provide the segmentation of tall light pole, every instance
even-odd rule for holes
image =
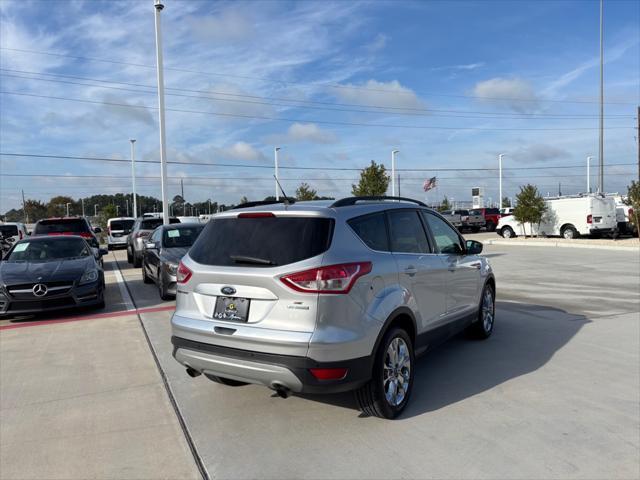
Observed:
[[[66,203],[66,216],[69,217],[69,207],[70,203]]]
[[[275,185],[275,197],[276,201],[279,201],[280,194],[279,190],[278,181],[279,177],[278,170],[279,165],[278,162],[278,153],[280,149],[280,147],[275,147],[274,152],[275,175],[276,180]]]
[[[587,156],[587,193],[591,193],[590,180],[590,164],[592,157],[593,156]]]
[[[97,217],[97,212],[98,204],[94,204],[94,217]]]
[[[162,47],[161,24],[160,14],[164,6],[160,0],[155,0],[154,6],[156,51],[157,73],[158,92],[159,114],[160,155],[161,171],[161,187],[163,211],[163,225],[169,225],[169,209],[168,205],[166,177],[167,177],[166,156],[165,121],[164,92],[163,66]]]
[[[604,146],[603,142],[604,108],[604,61],[603,38],[604,31],[603,30],[603,0],[600,0],[600,108],[599,131],[599,173],[598,190],[600,193],[604,193]]]
[[[395,169],[395,164],[396,154],[400,152],[397,150],[393,150],[391,153],[391,167],[392,173],[391,171],[392,192],[392,196],[395,196],[395,186],[396,182]]]
[[[133,217],[137,219],[137,205],[136,186],[135,163],[135,145],[136,139],[130,139],[131,147],[131,158],[132,180],[133,204]]]
[[[498,158],[499,160],[499,204],[501,209],[502,207],[502,200],[503,196],[502,183],[502,159],[504,155],[505,154],[499,154]]]

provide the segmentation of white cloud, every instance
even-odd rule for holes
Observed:
[[[255,32],[254,19],[247,15],[247,14],[236,9],[229,9],[219,13],[218,15],[201,17],[199,16],[190,17],[188,21],[193,33],[199,40],[215,45],[246,41],[253,36]]]
[[[452,70],[465,71],[469,71],[484,67],[486,62],[475,62],[477,63],[462,64],[445,66],[437,67],[430,69],[433,71]]]
[[[151,126],[155,125],[155,121],[150,111],[146,108],[142,108],[144,104],[140,101],[136,102],[131,102],[120,96],[111,94],[106,94],[102,97],[104,102],[121,104],[127,106],[107,105],[101,105],[99,109],[121,119],[138,122]],[[130,108],[134,106],[136,108]]]
[[[396,80],[388,82],[379,82],[373,79],[369,79],[366,83],[358,85],[354,84],[343,84],[338,87],[331,87],[329,92],[341,100],[350,103],[361,105],[371,105],[385,107],[410,108],[423,108],[425,105],[415,92],[409,88],[403,86]]]
[[[503,78],[498,77],[477,83],[474,88],[473,93],[480,101],[488,103],[501,105],[518,112],[525,112],[533,110],[537,107],[538,97],[530,83],[523,79],[519,78]]]
[[[229,146],[218,149],[217,148],[218,154],[226,158],[247,161],[263,160],[266,158],[264,154],[246,142],[240,141]]]
[[[265,140],[266,143],[277,144],[304,143],[329,144],[338,142],[336,136],[331,132],[323,129],[314,123],[300,123],[296,122],[291,125],[285,134],[277,134],[268,136]]]
[[[537,162],[544,162],[568,158],[572,156],[567,150],[551,145],[538,143],[529,145],[523,146],[508,154],[509,157],[518,162],[526,163]]]
[[[365,48],[371,53],[373,53],[383,49],[386,45],[389,38],[386,34],[378,33],[371,43],[367,44]]]

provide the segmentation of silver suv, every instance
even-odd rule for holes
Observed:
[[[308,202],[289,205],[267,205],[224,212],[213,217],[178,267],[177,305],[172,320],[173,355],[193,378],[203,373],[210,379],[226,385],[259,384],[269,387],[285,398],[292,392],[316,393],[355,390],[357,402],[365,414],[394,419],[406,406],[413,388],[415,357],[467,327],[477,338],[489,338],[494,325],[495,281],[489,262],[481,256],[482,243],[465,240],[442,216],[415,200],[385,197],[355,197],[332,202]]]

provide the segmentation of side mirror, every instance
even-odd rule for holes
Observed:
[[[154,242],[146,242],[145,245],[145,249],[152,250],[157,249],[156,243]]]
[[[466,243],[466,253],[469,255],[476,255],[481,253],[483,249],[483,244],[480,242],[473,240],[467,240]]]
[[[99,227],[96,227],[93,229],[94,233],[101,233],[102,231],[103,230]]]

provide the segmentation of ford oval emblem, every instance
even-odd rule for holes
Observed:
[[[236,289],[232,287],[228,286],[226,286],[221,288],[221,292],[226,295],[232,295],[236,293]]]

